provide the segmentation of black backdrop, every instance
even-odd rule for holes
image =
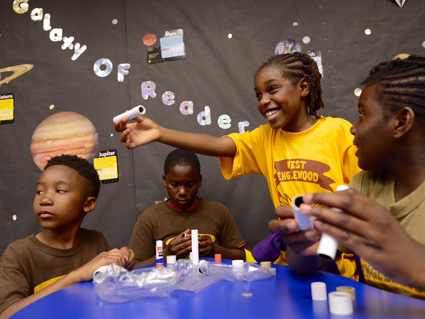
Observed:
[[[35,65],[32,70],[0,86],[0,94],[13,93],[15,100],[15,121],[11,124],[0,125],[0,235],[0,254],[11,241],[41,230],[32,213],[35,185],[41,172],[34,162],[30,152],[31,137],[39,124],[52,114],[70,110],[90,119],[98,133],[98,150],[116,149],[118,154],[119,182],[102,185],[97,209],[86,217],[83,227],[101,230],[113,247],[127,245],[135,221],[142,211],[166,196],[161,177],[164,158],[173,148],[156,143],[130,151],[121,143],[112,123],[113,116],[136,105],[143,104],[149,117],[166,127],[220,136],[238,131],[238,122],[248,121],[250,131],[265,122],[257,112],[253,84],[253,74],[261,63],[274,54],[275,48],[280,41],[291,39],[300,44],[303,51],[321,52],[324,77],[322,81],[325,107],[321,115],[341,117],[355,123],[357,116],[357,97],[354,93],[373,65],[402,53],[423,54],[425,37],[425,1],[408,0],[401,9],[394,0],[243,0],[221,0],[215,1],[193,0],[178,1],[110,0],[55,0],[28,0],[28,12],[19,14],[13,10],[13,0],[0,0],[0,81],[13,73],[4,68],[24,64]],[[198,195],[224,203],[229,207],[250,250],[268,234],[267,222],[275,216],[265,179],[260,176],[248,176],[229,181],[222,178],[217,158],[200,156],[204,183]],[[185,59],[147,64],[147,48],[141,40],[146,33],[156,34],[158,41],[167,31],[183,29],[186,54]],[[43,8],[43,16],[50,14],[50,27],[63,29],[63,36],[74,37],[73,43],[88,47],[75,60],[71,59],[76,49],[62,49],[62,41],[55,42],[50,39],[50,31],[43,30],[43,21],[33,21],[30,14],[34,8]],[[94,71],[94,64],[103,57],[112,62],[112,72],[101,78]],[[143,99],[140,86],[147,81],[155,83],[157,97]],[[198,124],[197,116],[207,105],[211,111],[211,125]],[[193,114],[183,115],[178,108],[183,101],[193,101]],[[121,83],[117,78],[119,64],[130,64],[129,73]],[[222,113],[231,117],[231,127],[223,130],[217,122]],[[166,92],[174,92],[175,104],[165,105],[161,96]]]

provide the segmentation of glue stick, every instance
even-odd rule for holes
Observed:
[[[163,266],[163,241],[161,240],[157,240],[156,243],[156,266]]]

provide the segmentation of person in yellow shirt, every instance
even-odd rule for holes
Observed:
[[[248,174],[260,174],[266,178],[273,203],[276,208],[282,205],[291,206],[292,198],[300,193],[315,192],[333,192],[338,185],[347,184],[359,170],[350,132],[351,124],[344,119],[320,116],[316,113],[324,106],[321,95],[321,75],[315,61],[304,53],[295,52],[274,56],[262,64],[255,75],[255,92],[257,99],[257,109],[268,123],[250,132],[230,134],[222,137],[177,131],[165,128],[144,116],[135,117],[135,123],[128,123],[128,118],[115,122],[115,130],[121,132],[120,140],[130,149],[155,141],[197,153],[220,157],[221,170],[226,180]],[[285,264],[284,254],[281,262]]]
[[[282,205],[290,206],[292,197],[301,193],[322,191],[333,192],[338,184],[348,184],[354,174],[360,171],[358,167],[351,135],[349,131],[352,125],[344,119],[318,116],[317,112],[324,106],[321,96],[320,74],[316,62],[305,53],[293,52],[272,57],[260,67],[255,75],[255,92],[258,101],[257,108],[268,124],[262,125],[252,132],[236,133],[222,137],[177,131],[165,128],[143,116],[135,117],[135,123],[128,123],[128,118],[115,122],[115,129],[121,133],[120,139],[130,149],[156,141],[200,154],[219,156],[223,175],[228,179],[252,173],[260,174],[266,177],[275,208]]]

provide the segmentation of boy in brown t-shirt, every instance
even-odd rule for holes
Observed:
[[[13,242],[6,249],[0,261],[0,318],[7,318],[27,305],[49,294],[78,282],[91,280],[93,272],[101,266],[113,263],[131,269],[134,265],[134,253],[126,247],[111,250],[109,245],[101,232],[80,228],[85,215],[95,209],[100,186],[98,175],[93,166],[84,159],[69,155],[63,155],[52,158],[45,167],[36,186],[36,193],[33,205],[34,214],[40,225],[45,229],[41,232]]]
[[[192,250],[191,229],[199,229],[199,257],[213,257],[216,253],[221,254],[223,259],[246,259],[244,247],[245,243],[229,210],[222,204],[204,199],[197,196],[198,190],[202,183],[199,160],[195,153],[175,148],[166,158],[164,166],[163,184],[167,190],[168,200],[152,206],[143,212],[134,226],[129,245],[135,251],[136,267],[156,264],[155,244],[157,240],[162,240],[164,245],[164,258],[168,255],[175,255],[178,259],[187,258]]]

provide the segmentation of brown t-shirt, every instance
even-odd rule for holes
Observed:
[[[44,244],[37,239],[34,234],[22,239],[17,240],[8,245],[0,261],[0,313],[16,302],[34,293],[34,289],[41,284],[54,278],[63,276],[87,263],[101,252],[110,250],[110,247],[102,233],[91,230],[82,229],[81,230],[79,243],[74,247],[70,249],[59,249],[53,248]]]
[[[155,245],[157,240],[162,240],[165,248],[167,243],[177,235],[188,229],[198,229],[198,234],[204,234],[211,235],[215,243],[225,248],[234,249],[242,247],[245,243],[229,210],[222,204],[200,198],[199,206],[189,211],[177,211],[168,206],[166,202],[162,202],[152,206],[142,213],[135,225],[130,240],[129,247],[134,251],[136,259],[143,261],[155,256]]]

